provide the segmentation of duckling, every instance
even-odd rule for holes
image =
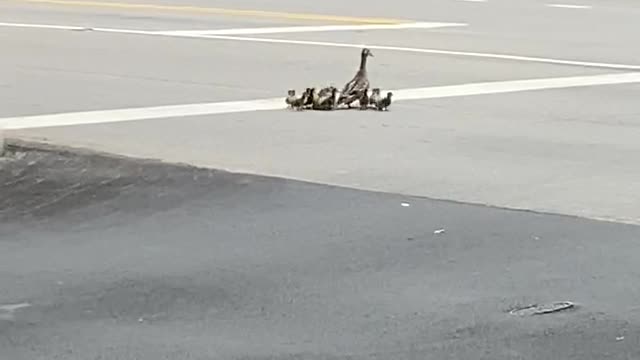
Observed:
[[[291,89],[287,91],[287,96],[285,100],[285,101],[288,106],[288,108],[292,108],[293,107],[292,105],[293,103],[296,99],[295,90]]]
[[[334,87],[332,90],[331,97],[331,110],[335,110],[337,106],[338,96],[338,89]]]
[[[305,92],[305,100],[303,106],[306,108],[311,108],[313,105],[313,97],[316,90],[314,89],[316,88],[307,88]]]
[[[321,88],[317,93],[317,95],[315,107],[316,110],[324,110],[324,104],[325,104],[332,93],[333,86],[329,86],[327,87]]]
[[[353,101],[358,100],[362,97],[362,92],[369,89],[369,82],[366,68],[367,60],[369,56],[373,57],[373,55],[369,49],[364,48],[361,53],[361,59],[360,66],[354,78],[345,85],[338,101],[338,105],[345,104],[350,108]]]
[[[293,108],[299,111],[305,110],[304,109],[304,105],[307,100],[308,96],[308,95],[305,91],[301,96],[297,98],[295,102]]]
[[[321,97],[323,97],[330,94],[334,88],[333,86],[328,86],[330,87],[325,87],[320,90],[318,94]]]
[[[373,88],[372,91],[372,93],[369,99],[369,104],[377,108],[377,106],[380,100],[382,100],[380,88]]]
[[[367,110],[370,100],[368,94],[368,90],[365,90],[362,96],[359,100],[360,110]]]
[[[312,88],[311,95],[310,94],[311,102],[311,108],[314,110],[320,110],[320,102],[321,98],[318,90],[314,88]]]
[[[392,92],[388,92],[386,97],[381,99],[378,103],[377,107],[379,111],[388,110],[388,107],[391,105],[392,97],[393,96]]]
[[[298,109],[302,106],[304,98],[304,94],[299,97],[296,96],[296,94],[295,90],[291,89],[289,90],[288,91],[288,95],[285,101],[288,106],[288,108],[293,109]]]
[[[319,97],[317,107],[318,110],[333,110],[335,107],[335,105],[337,97],[337,88],[333,87],[331,87],[328,94],[325,93],[324,95]]]
[[[331,91],[331,110],[335,110],[338,105],[338,90],[337,88],[333,88]]]

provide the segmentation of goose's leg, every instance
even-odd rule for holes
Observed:
[[[352,104],[354,101],[358,99],[357,95],[351,95],[345,102],[345,103],[348,107],[350,109],[352,108]]]

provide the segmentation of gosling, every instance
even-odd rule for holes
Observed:
[[[317,93],[315,88],[307,88],[305,92],[306,99],[305,99],[304,103],[304,107],[307,108],[312,108],[314,105],[314,101],[316,97],[317,99]]]
[[[306,94],[304,94],[299,97],[296,96],[296,94],[295,90],[291,89],[292,90],[288,90],[288,95],[286,99],[286,102],[288,106],[288,108],[295,110],[301,110],[304,103],[306,99]]]
[[[359,101],[360,110],[367,110],[370,102],[370,99],[368,95],[368,91],[369,90],[365,89]]]
[[[380,94],[381,93],[380,88],[373,88],[372,91],[372,93],[369,99],[369,104],[373,106],[374,108],[378,108],[377,107],[382,98]]]
[[[393,96],[392,92],[388,92],[386,97],[381,99],[378,103],[377,108],[380,111],[387,111],[389,106],[391,105],[392,100],[392,96]]]
[[[336,106],[337,96],[337,88],[331,87],[323,91],[320,92],[325,94],[318,98],[316,110],[334,110]]]

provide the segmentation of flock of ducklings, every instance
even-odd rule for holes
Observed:
[[[337,88],[331,86],[322,89],[318,91],[316,88],[308,88],[299,96],[296,95],[296,91],[292,89],[288,91],[288,95],[286,99],[286,103],[290,109],[299,111],[307,109],[316,110],[336,110],[340,104],[340,97]],[[380,111],[386,111],[391,104],[393,93],[388,91],[385,97],[381,96],[381,88],[373,88],[369,97],[368,89],[363,91],[361,96],[357,99],[360,110],[374,109]],[[348,109],[352,107],[351,103],[347,104]]]
[[[381,111],[386,111],[391,104],[393,94],[389,92],[383,98],[380,88],[373,88],[369,97],[369,81],[366,66],[368,57],[374,57],[369,49],[363,48],[361,54],[360,66],[356,74],[344,87],[341,91],[332,86],[326,87],[319,90],[315,88],[308,88],[299,96],[297,96],[295,90],[289,89],[286,103],[290,109],[297,110],[311,109],[314,110],[335,110],[341,105],[346,105],[349,109],[355,101],[358,101],[360,110],[366,110],[372,108]]]

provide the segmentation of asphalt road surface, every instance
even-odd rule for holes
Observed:
[[[543,359],[632,359],[640,357],[638,290],[633,285],[639,281],[640,228],[633,226],[347,189],[280,179],[90,155],[20,150],[5,161],[1,172],[0,295],[4,305],[24,305],[17,310],[0,310],[0,347],[3,359]],[[568,300],[577,303],[576,309],[547,315],[521,316],[508,313],[522,306]]]
[[[325,3],[292,1],[10,0],[0,2],[0,128],[13,147],[0,167],[0,359],[600,359],[639,358],[638,256],[640,172],[635,164],[640,150],[640,49],[633,45],[640,30],[640,5],[630,0],[505,1],[399,0],[392,3],[356,0]],[[367,68],[373,85],[397,94],[390,111],[291,112],[284,109],[285,90],[332,84],[340,86],[352,77],[363,45],[374,51]],[[575,310],[541,316],[515,316],[508,312],[523,305],[574,300]]]

